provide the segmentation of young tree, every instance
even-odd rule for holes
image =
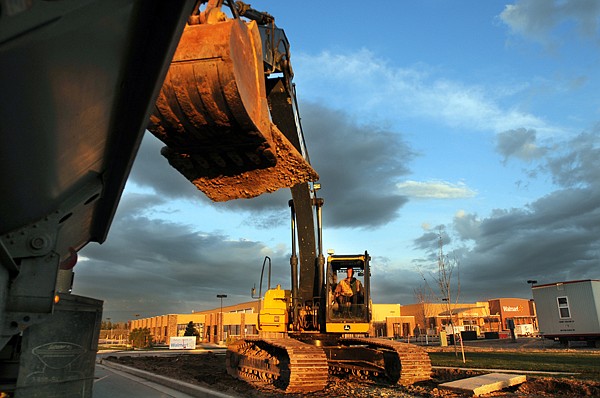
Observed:
[[[421,308],[416,320],[418,328],[423,329],[427,340],[427,332],[430,326],[434,326],[429,324],[430,318],[434,316],[435,312],[432,304],[435,300],[435,295],[427,285],[425,286],[421,286],[413,290],[416,302],[420,304]]]
[[[185,333],[182,334],[185,336],[198,336],[198,331],[194,325],[194,321],[189,321],[186,327],[185,328]]]
[[[187,324],[184,334],[184,336],[196,336],[196,342],[198,342],[199,336],[200,335],[198,331],[194,325],[194,323],[195,322],[191,321]]]
[[[456,345],[456,341],[460,340],[463,363],[465,362],[464,349],[462,339],[457,337],[454,321],[454,315],[453,311],[458,303],[460,291],[460,279],[458,274],[459,268],[459,262],[457,258],[448,256],[444,252],[444,237],[443,228],[440,227],[437,237],[438,242],[437,265],[437,271],[436,275],[431,275],[439,292],[438,300],[441,300],[445,305],[454,341],[454,345],[455,355],[458,356]],[[453,276],[456,271],[456,293],[454,293],[453,284]],[[421,274],[427,285],[427,278],[421,273]],[[433,291],[430,287],[429,289],[433,294]]]
[[[455,327],[452,300],[453,295],[452,286],[452,277],[455,270],[457,273],[457,285],[454,303],[454,307],[458,303],[460,291],[460,280],[458,274],[458,269],[459,263],[456,257],[450,258],[446,255],[444,255],[442,234],[440,230],[439,239],[438,270],[437,283],[442,297],[442,301],[445,302],[449,319],[449,323],[451,327],[454,341],[455,354],[457,357],[456,343],[459,339],[461,346],[461,350],[463,363],[465,363],[464,347],[460,333],[457,333]]]

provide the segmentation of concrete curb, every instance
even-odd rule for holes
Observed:
[[[205,398],[241,398],[238,396],[230,395],[189,383],[169,378],[149,372],[102,359],[97,362],[108,368],[110,368],[121,371],[158,384],[163,385],[172,389],[189,395],[194,397]]]

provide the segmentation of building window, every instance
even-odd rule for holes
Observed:
[[[568,302],[568,298],[566,296],[564,297],[557,297],[558,308],[559,312],[559,317],[562,319],[566,318],[570,318],[570,310]]]

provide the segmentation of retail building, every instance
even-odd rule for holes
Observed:
[[[534,324],[537,331],[535,319],[535,308],[528,299],[501,298],[485,302],[448,304],[444,303],[421,303],[405,305],[395,304],[372,304],[372,322],[370,334],[379,337],[402,338],[420,335],[437,336],[441,330],[447,330],[450,324],[454,325],[456,331],[476,331],[478,336],[485,332],[500,332],[508,330],[506,320],[510,318],[517,324]],[[199,333],[201,342],[216,343],[232,338],[244,337],[258,334],[257,326],[259,307],[258,300],[239,304],[220,307],[190,314],[170,314],[131,321],[131,329],[148,327],[155,343],[168,344],[171,336],[183,336],[189,321],[193,322],[196,329]]]

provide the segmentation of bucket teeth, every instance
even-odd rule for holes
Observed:
[[[240,198],[249,198],[318,179],[318,175],[306,160],[270,119],[266,94],[260,33],[254,22],[246,24],[237,18],[211,25],[188,25],[185,29],[158,97],[147,129],[168,146],[161,152],[171,165],[214,201],[223,201]]]

